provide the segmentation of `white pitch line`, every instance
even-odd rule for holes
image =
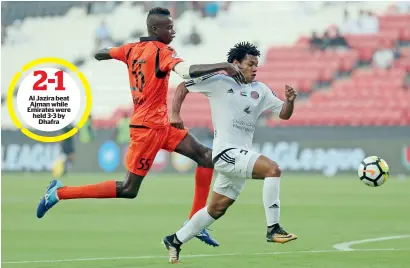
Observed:
[[[333,245],[333,249],[334,248],[341,251],[355,251],[355,249],[353,249],[349,246],[360,244],[373,242],[390,240],[397,239],[409,238],[410,236],[410,235],[400,235],[396,236],[381,237],[369,239],[350,241]]]
[[[94,258],[63,259],[59,260],[43,260],[21,261],[10,261],[2,262],[2,264],[20,264],[43,263],[50,263],[73,262],[101,261],[127,260],[150,259],[158,259],[162,258],[166,259],[169,256],[151,255],[146,256],[140,256],[118,257]],[[263,253],[251,253],[247,254],[241,253],[233,253],[211,254],[203,254],[185,255],[181,255],[181,259],[188,258],[197,258],[216,257],[239,256],[247,256],[270,255],[295,254],[303,254],[343,252],[343,251],[333,249],[329,250],[317,250],[295,251],[267,252]],[[397,249],[393,248],[388,249],[367,249],[353,250],[356,251],[393,251],[410,250],[410,248],[399,248]]]

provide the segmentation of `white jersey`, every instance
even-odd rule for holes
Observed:
[[[240,85],[233,79],[225,75],[219,74],[211,74],[206,76],[188,81],[186,82],[186,86],[189,91],[202,93],[208,98],[210,105],[213,125],[214,127],[213,158],[228,148],[238,148],[248,150],[252,150],[253,137],[258,117],[266,110],[269,109],[278,117],[280,113],[284,102],[275,96],[273,92],[263,83],[256,81],[250,84]]]

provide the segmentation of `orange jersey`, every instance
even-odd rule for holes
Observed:
[[[163,127],[169,123],[167,104],[168,83],[170,74],[175,65],[183,60],[178,57],[174,49],[152,37],[141,37],[139,42],[127,44],[120,47],[110,48],[110,56],[127,64],[132,97],[133,98],[134,108],[130,123],[132,125],[143,125],[152,128]]]

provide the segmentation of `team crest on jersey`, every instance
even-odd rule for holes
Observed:
[[[251,97],[254,99],[258,99],[259,97],[259,93],[255,91],[252,91],[251,93]]]

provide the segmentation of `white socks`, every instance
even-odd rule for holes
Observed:
[[[194,237],[204,229],[209,226],[216,221],[216,220],[209,215],[207,211],[207,206],[200,210],[196,213],[194,215],[188,223],[179,230],[176,234],[177,237],[180,242],[185,243]]]
[[[265,210],[267,225],[268,227],[273,225],[279,223],[280,213],[280,202],[279,198],[280,184],[280,177],[268,177],[264,179],[263,192],[263,201]]]
[[[264,179],[263,192],[263,202],[266,216],[267,226],[271,226],[279,222],[280,214],[280,202],[279,198],[280,184],[280,177],[268,177]],[[180,242],[185,243],[194,237],[204,229],[208,227],[216,221],[216,220],[209,215],[206,206],[193,216],[189,222],[178,231],[176,233],[177,237]]]

